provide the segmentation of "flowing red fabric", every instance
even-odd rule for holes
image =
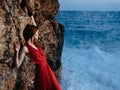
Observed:
[[[49,66],[46,61],[46,56],[45,56],[43,51],[40,47],[38,50],[34,48],[30,45],[27,43],[26,44],[26,45],[29,51],[30,57],[35,64],[36,66],[35,71],[36,69],[35,73],[34,88],[34,90],[61,90],[61,88],[54,74]]]

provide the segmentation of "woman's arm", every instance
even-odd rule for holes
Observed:
[[[28,52],[28,51],[26,47],[24,45],[20,51],[20,46],[18,45],[17,47],[17,44],[15,49],[16,51],[16,64],[17,68],[19,68],[24,58],[26,52]]]
[[[31,18],[33,23],[33,25],[37,26],[33,16],[32,14]]]

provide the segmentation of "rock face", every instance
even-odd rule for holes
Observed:
[[[60,79],[61,69],[61,58],[62,50],[64,39],[64,27],[60,23],[59,24],[55,18],[55,16],[58,12],[59,8],[59,4],[57,0],[0,0],[0,90],[31,90],[33,89],[34,73],[34,65],[31,61],[26,55],[20,68],[18,69],[16,69],[15,64],[15,55],[14,46],[13,44],[17,41],[19,41],[21,44],[22,46],[24,43],[24,39],[22,34],[24,29],[27,24],[32,24],[32,22],[30,16],[33,15],[37,24],[38,27],[39,25],[40,37],[39,35],[39,40],[42,46],[47,58],[47,61],[51,68],[54,72],[57,78]]]

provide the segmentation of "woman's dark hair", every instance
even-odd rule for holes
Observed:
[[[31,38],[32,38],[32,37],[36,32],[38,29],[38,27],[33,25],[27,24],[23,32],[23,35],[26,42]],[[41,46],[37,39],[34,39],[34,43],[37,48],[41,47]]]

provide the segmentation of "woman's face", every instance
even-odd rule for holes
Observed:
[[[34,38],[38,39],[39,33],[38,29],[34,35]]]

